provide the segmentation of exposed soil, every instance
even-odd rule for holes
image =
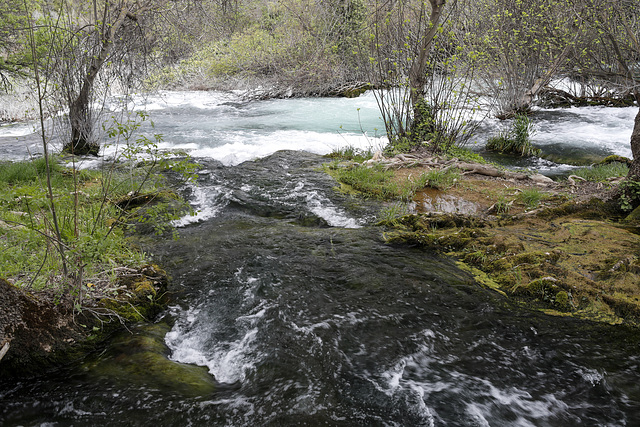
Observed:
[[[91,284],[95,289],[87,290],[88,296],[83,302],[83,310],[78,310],[76,303],[68,294],[58,295],[52,292],[31,293],[16,287],[0,277],[0,363],[0,376],[25,376],[36,375],[47,369],[69,363],[92,350],[115,330],[122,328],[129,322],[135,322],[154,316],[166,303],[167,276],[164,271],[155,266],[148,265],[120,276],[115,285],[105,289],[100,289],[108,284]]]

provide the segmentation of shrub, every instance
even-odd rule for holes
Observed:
[[[513,154],[525,157],[532,156],[541,156],[541,150],[533,147],[530,140],[531,136],[535,133],[535,129],[530,119],[525,115],[517,115],[512,123],[510,128],[501,132],[496,136],[489,138],[486,147],[487,150],[500,152],[507,154]]]

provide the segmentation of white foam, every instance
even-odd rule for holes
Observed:
[[[30,135],[37,131],[35,123],[11,123],[13,124],[4,125],[0,126],[0,137],[16,137]]]
[[[188,214],[172,222],[173,227],[184,227],[192,224],[201,222],[217,216],[227,204],[229,199],[230,191],[226,190],[221,186],[211,187],[203,187],[199,185],[188,184],[193,198],[190,203],[194,211],[193,214]]]
[[[236,322],[239,333],[236,340],[215,340],[211,338],[218,326],[215,320],[207,317],[200,308],[191,308],[178,314],[178,318],[171,331],[166,334],[165,341],[172,352],[169,359],[182,363],[206,366],[217,381],[228,383],[243,381],[248,373],[254,369],[256,358],[254,344],[258,331],[257,325],[266,314],[267,307],[259,305],[251,313],[237,318]]]
[[[573,107],[564,111],[570,113],[569,117],[565,120],[539,122],[536,133],[531,140],[533,144],[540,147],[550,144],[563,144],[567,146],[603,148],[612,153],[631,158],[630,138],[633,128],[634,120],[638,107],[617,108],[594,106],[592,107]],[[557,112],[562,114],[563,110],[542,110],[544,111]]]

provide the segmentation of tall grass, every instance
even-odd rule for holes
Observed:
[[[30,182],[46,178],[46,162],[43,156],[26,162],[0,162],[0,182],[11,185],[21,183]],[[49,162],[53,179],[59,179],[62,168],[51,156]]]
[[[369,167],[362,166],[348,167],[340,167],[338,165],[325,166],[325,170],[337,180],[368,197],[384,200],[399,200],[408,201],[412,199],[416,191],[426,187],[445,189],[454,185],[460,175],[458,169],[436,170],[423,173],[415,180],[410,179],[402,180],[396,179],[393,171],[387,170],[381,165],[376,165]]]
[[[607,164],[597,165],[590,167],[579,168],[573,171],[574,175],[584,178],[588,181],[601,182],[607,181],[608,178],[623,177],[627,175],[629,170],[627,165],[619,162],[614,162]]]
[[[545,198],[545,194],[539,190],[535,188],[531,188],[529,189],[525,189],[516,196],[516,200],[523,204],[527,208],[531,209],[537,207],[541,200]]]
[[[535,127],[527,115],[517,115],[509,128],[501,132],[496,136],[489,138],[486,147],[487,150],[508,154],[513,154],[525,157],[536,156],[540,156],[542,152],[531,144],[531,138],[535,133]]]

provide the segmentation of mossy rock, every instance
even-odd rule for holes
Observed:
[[[153,324],[149,324],[121,333],[112,340],[107,351],[87,360],[82,367],[88,374],[117,383],[121,382],[129,386],[133,383],[145,387],[166,391],[172,394],[197,397],[210,395],[216,391],[217,383],[205,367],[178,363],[168,359],[169,350],[163,339],[170,328],[164,321]]]
[[[640,224],[640,205],[634,209],[625,219],[625,222],[630,223],[636,224]]]
[[[555,296],[562,290],[558,285],[558,280],[552,277],[543,277],[532,281],[525,285],[516,285],[512,290],[512,294],[520,296],[524,296],[541,299],[546,301],[555,300]]]
[[[506,258],[501,258],[499,259],[494,261],[489,264],[487,268],[490,271],[502,271],[509,270],[513,269],[513,264]]]
[[[566,311],[570,311],[572,307],[570,302],[568,293],[565,291],[561,291],[556,294],[554,304],[555,306],[558,310],[566,312]]]
[[[626,157],[617,155],[611,155],[606,157],[602,160],[599,162],[595,164],[598,165],[607,165],[613,163],[620,163],[625,164],[630,167],[632,160]]]

